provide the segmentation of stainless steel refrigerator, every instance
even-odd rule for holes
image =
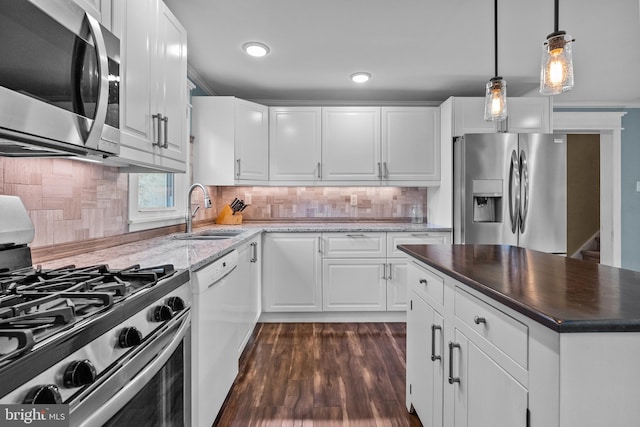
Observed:
[[[566,135],[496,133],[492,134],[468,134],[454,140],[454,242],[469,244],[503,244],[514,245],[551,253],[566,254],[566,219],[567,215],[566,196]]]

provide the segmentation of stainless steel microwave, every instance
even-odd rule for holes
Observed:
[[[118,154],[120,141],[119,118],[120,41],[81,8],[71,0],[0,0],[0,156],[26,157],[98,154],[104,157]]]

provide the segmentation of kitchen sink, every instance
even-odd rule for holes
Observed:
[[[197,233],[189,233],[181,234],[173,236],[174,239],[181,240],[223,240],[232,238],[244,232],[244,230],[207,230]]]

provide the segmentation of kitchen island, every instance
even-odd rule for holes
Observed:
[[[640,370],[637,361],[640,351],[640,273],[509,246],[483,245],[402,245],[399,249],[409,255],[408,288],[410,306],[407,317],[407,407],[415,409],[425,426],[527,426],[544,427],[625,426],[638,425],[640,414],[639,398]]]

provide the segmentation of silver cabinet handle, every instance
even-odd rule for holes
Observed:
[[[388,279],[387,274],[387,266],[386,264],[382,264],[383,270],[383,272],[382,279],[386,280]]]
[[[431,334],[432,332],[431,341],[431,348],[432,346],[431,355],[431,359],[432,361],[441,360],[441,355],[436,355],[435,352],[435,338],[436,330],[440,330],[443,328],[440,326],[432,323],[431,328]]]
[[[322,178],[321,167],[321,162],[318,162],[317,165],[317,176],[320,180]]]
[[[322,254],[323,253],[322,248],[322,242],[323,244],[322,237],[320,236],[318,236],[318,253]]]
[[[168,141],[168,118],[166,115],[163,119],[164,123],[164,143],[162,147],[163,148],[167,149],[168,147],[169,142]]]
[[[239,158],[237,159],[236,160],[236,177],[240,177],[240,172],[241,172],[240,168],[241,164],[241,159]]]
[[[366,237],[365,234],[360,233],[358,234],[348,234],[345,236],[352,238],[362,238]]]
[[[485,324],[486,324],[486,319],[484,317],[474,316],[474,323],[478,325],[482,323]]]
[[[381,179],[382,179],[382,167],[380,162],[377,163],[378,167],[378,178]]]
[[[429,233],[411,233],[411,236],[414,237],[431,237],[431,234]]]
[[[428,283],[426,279],[421,279],[423,278],[419,279],[419,283],[422,284],[427,285]]]
[[[454,348],[456,348],[460,349],[461,347],[459,343],[448,342],[449,352],[449,373],[448,380],[449,384],[460,383],[460,378],[458,377],[453,377],[453,352]]]
[[[152,118],[155,123],[157,123],[156,130],[157,128],[157,140],[151,145],[157,145],[158,147],[162,147],[161,138],[161,131],[162,133],[161,123],[163,120],[163,115],[159,113],[157,114],[152,115]]]
[[[253,254],[251,259],[250,260],[251,263],[255,263],[258,261],[257,242],[253,242],[249,244],[252,248]]]
[[[390,262],[388,265],[388,274],[387,278],[388,280],[392,280],[392,265]]]
[[[387,162],[385,162],[383,163],[384,169],[384,178],[387,179],[389,178],[389,171],[387,166]]]

